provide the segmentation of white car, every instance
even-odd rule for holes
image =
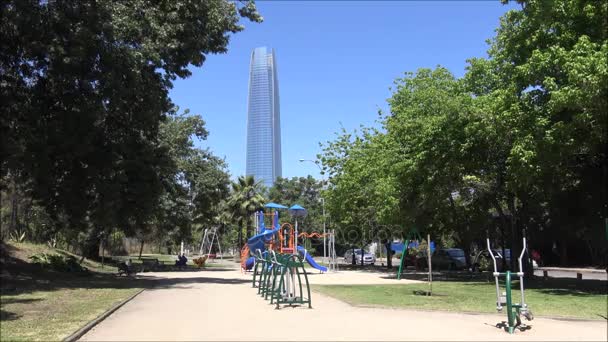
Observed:
[[[361,265],[361,257],[363,253],[363,265],[374,265],[376,260],[375,256],[373,254],[366,252],[361,249],[350,249],[346,251],[344,255],[344,259],[345,263],[350,264],[352,263],[353,251],[355,255],[355,264],[360,265]]]

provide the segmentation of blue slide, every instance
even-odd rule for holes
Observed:
[[[255,258],[253,257],[249,257],[246,261],[246,270],[250,270],[254,265],[255,261]]]
[[[280,229],[274,229],[272,230],[267,230],[248,239],[247,243],[249,248],[252,253],[257,250],[265,251],[265,245]],[[255,257],[250,257],[246,260],[245,267],[246,270],[250,270],[253,266],[255,261]]]
[[[301,246],[297,246],[297,249],[300,254],[305,256],[306,261],[314,268],[319,270],[322,272],[327,272],[327,268],[323,266],[317,264],[310,254],[306,251],[306,249]]]

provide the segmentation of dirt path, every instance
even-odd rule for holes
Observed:
[[[585,322],[562,321],[538,318],[533,321],[531,330],[510,335],[494,326],[506,318],[501,315],[472,315],[451,313],[354,307],[318,293],[313,293],[313,309],[288,307],[278,310],[258,296],[250,283],[250,275],[242,275],[237,270],[211,268],[206,271],[196,272],[145,274],[149,276],[163,278],[161,287],[146,291],[124,306],[84,336],[83,340],[287,340],[307,340],[311,341],[334,340],[572,340],[607,340],[607,321]],[[310,280],[314,283],[335,283],[341,274],[335,274],[323,279],[326,275],[313,275]],[[344,281],[355,281],[356,276],[344,272]],[[358,277],[357,283],[366,283],[363,279],[372,280]]]

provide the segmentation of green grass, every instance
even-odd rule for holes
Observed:
[[[82,264],[90,270],[87,274],[54,272],[29,263],[29,256],[42,252],[49,253],[70,254],[64,251],[52,249],[47,246],[24,243],[3,244],[0,300],[0,340],[60,340],[66,337],[117,303],[127,298],[149,284],[135,279],[126,277],[118,278],[108,273],[117,271],[115,267],[106,265],[102,268],[100,263],[85,259]]]
[[[63,339],[101,314],[106,310],[137,292],[138,288],[125,288],[121,289],[111,288],[63,288],[61,289],[47,290],[43,289],[30,292],[11,295],[3,293],[0,300],[2,320],[2,328],[0,332],[0,340],[4,341],[15,340],[31,340],[54,341]]]
[[[315,290],[354,305],[366,305],[428,310],[435,310],[461,312],[496,313],[495,307],[496,295],[494,283],[482,282],[445,282],[433,282],[433,296],[424,296],[415,294],[416,291],[428,291],[428,284],[380,285],[318,285],[311,287]],[[606,282],[593,282],[584,289],[578,289],[563,282],[557,284],[551,283],[534,282],[526,292],[526,302],[536,316],[563,317],[594,319],[605,319],[607,315],[608,296],[606,290]],[[513,291],[514,302],[520,302],[520,290]],[[503,291],[505,286],[500,286]]]

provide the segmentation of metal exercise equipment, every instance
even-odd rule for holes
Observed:
[[[498,312],[502,312],[503,305],[506,305],[507,309],[508,326],[506,328],[510,334],[514,333],[515,328],[522,330],[527,329],[526,325],[521,323],[520,315],[522,315],[529,321],[533,320],[533,315],[525,302],[524,281],[524,274],[522,264],[522,259],[527,249],[526,242],[526,238],[523,238],[523,247],[520,255],[518,259],[519,268],[519,272],[515,273],[511,273],[511,271],[502,272],[498,272],[496,259],[490,245],[490,240],[487,238],[487,249],[493,261],[494,269],[493,275],[495,279],[497,300],[496,301],[496,308]],[[520,289],[521,295],[521,303],[512,303],[511,287],[512,274],[519,276]],[[499,282],[499,277],[505,276],[505,291],[501,294]]]
[[[312,308],[309,283],[307,275],[302,259],[299,255],[291,254],[279,254],[272,251],[267,251],[263,252],[258,249],[255,254],[256,261],[254,269],[254,274],[252,282],[252,286],[258,288],[258,294],[267,300],[270,299],[270,303],[276,305],[275,309],[280,309],[280,305],[287,305],[291,306],[308,304],[308,308]],[[306,293],[303,291],[306,286]]]

